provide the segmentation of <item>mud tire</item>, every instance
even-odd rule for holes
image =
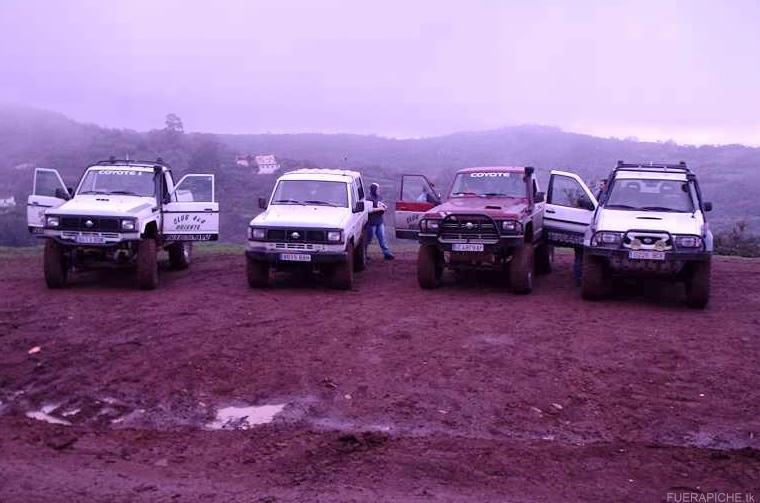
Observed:
[[[153,239],[149,238],[139,241],[137,255],[137,275],[138,287],[143,290],[154,290],[159,284],[158,271],[157,242]]]
[[[518,294],[530,294],[533,288],[534,262],[534,246],[530,243],[526,243],[515,249],[513,257],[509,264],[509,284],[512,292]]]
[[[246,272],[248,284],[250,288],[266,288],[269,284],[270,266],[267,262],[250,258],[246,258]]]
[[[535,248],[535,271],[536,275],[545,275],[552,272],[554,252],[554,247],[544,242]]]
[[[191,242],[179,242],[170,245],[168,249],[170,264],[173,269],[178,270],[183,270],[188,268],[192,260],[192,248],[193,246]]]
[[[353,268],[354,272],[363,272],[366,268],[366,238],[362,238],[359,244],[354,250],[353,264]],[[363,237],[366,233],[365,231]]]
[[[353,243],[348,243],[346,250],[346,261],[333,266],[330,276],[330,286],[335,289],[344,290],[352,290],[354,283],[354,259],[356,250]]]
[[[582,298],[586,300],[599,300],[609,295],[611,283],[605,262],[602,258],[596,257],[585,253],[583,257],[582,267],[581,290]]]
[[[696,262],[692,264],[691,270],[685,282],[686,292],[686,302],[689,307],[697,309],[703,309],[707,306],[710,297],[711,277],[711,260],[701,262]]]
[[[43,264],[45,280],[48,288],[55,289],[62,288],[67,284],[69,268],[63,246],[51,239],[47,239],[45,243],[44,252],[44,264]]]
[[[420,245],[418,252],[417,265],[417,278],[419,286],[423,289],[434,289],[439,287],[443,271],[443,258],[439,249],[433,245]]]

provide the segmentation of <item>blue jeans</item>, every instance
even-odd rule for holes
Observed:
[[[575,254],[573,268],[573,276],[576,284],[580,283],[582,276],[583,252],[583,248],[575,248],[574,251]]]
[[[386,242],[385,235],[385,228],[383,222],[378,224],[371,224],[368,226],[366,243],[367,249],[372,242],[373,234],[377,237],[377,240],[381,249],[385,257],[393,256]]]

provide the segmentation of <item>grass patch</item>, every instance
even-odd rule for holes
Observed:
[[[42,253],[42,246],[26,246],[18,247],[4,246],[0,246],[0,257],[5,258],[21,257],[25,257],[40,254]]]
[[[210,242],[202,242],[200,243],[195,243],[193,249],[193,253],[199,255],[219,254],[234,255],[243,255],[246,247],[242,244],[234,243]]]

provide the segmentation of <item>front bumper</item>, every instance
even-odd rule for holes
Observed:
[[[347,259],[347,252],[315,252],[291,250],[275,251],[246,250],[246,257],[249,259],[265,262],[276,265],[289,265],[330,264],[346,263]],[[282,259],[282,254],[297,254],[310,255],[311,261],[291,261]]]
[[[706,261],[710,259],[712,253],[701,251],[677,251],[672,250],[668,251],[664,251],[664,260],[659,260],[656,262],[665,262],[678,261],[683,262],[702,261]],[[597,247],[585,247],[584,252],[592,255],[605,257],[610,259],[623,260],[640,261],[640,259],[629,259],[629,252],[633,250],[625,249],[613,249]]]
[[[124,243],[140,241],[140,232],[124,233],[94,232],[74,231],[61,231],[45,229],[41,232],[36,232],[34,237],[52,239],[62,245],[67,247],[84,248],[105,248],[117,246]]]
[[[657,259],[633,259],[629,257],[629,249],[609,249],[593,247],[584,247],[584,253],[591,256],[602,257],[606,260],[612,272],[625,275],[647,275],[658,276],[667,275],[671,276],[680,274],[687,264],[693,262],[701,262],[710,260],[711,253],[702,251],[681,252],[672,250],[663,252],[665,257],[661,260]]]
[[[484,247],[483,253],[500,254],[506,254],[511,250],[524,245],[526,239],[521,235],[516,235],[512,236],[502,236],[495,242],[482,243]],[[437,234],[424,234],[420,233],[418,238],[419,243],[425,245],[433,245],[446,252],[452,252],[452,246],[455,242],[446,241],[442,242]],[[476,240],[470,241],[462,240],[455,243],[469,244],[478,244],[482,242]]]

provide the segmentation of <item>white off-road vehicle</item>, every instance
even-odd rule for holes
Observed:
[[[703,309],[709,301],[711,260],[713,249],[713,237],[704,214],[712,210],[712,204],[703,200],[696,177],[683,162],[676,164],[629,164],[619,161],[599,195],[599,202],[579,177],[572,173],[553,171],[550,179],[544,225],[550,241],[557,245],[583,245],[582,296],[586,299],[598,299],[610,294],[613,276],[657,276],[685,282],[687,305]]]
[[[327,275],[333,287],[340,289],[351,289],[354,281],[354,272],[363,270],[365,266],[365,238],[369,212],[365,206],[365,191],[360,173],[354,171],[325,169],[300,169],[282,175],[277,181],[269,200],[261,198],[258,204],[264,211],[252,220],[248,230],[246,255],[247,259],[247,276],[250,287],[265,287],[269,283],[270,269],[289,270],[319,270]]]
[[[180,269],[188,267],[191,259],[192,241],[211,241],[219,239],[219,206],[214,197],[214,174],[187,174],[175,185],[171,169],[159,159],[155,163],[112,159],[87,167],[75,190],[67,188],[57,170],[39,168],[35,170],[33,192],[28,198],[27,211],[28,228],[32,234],[45,239],[44,258],[44,276],[49,288],[63,288],[71,270],[99,267],[136,267],[138,284],[141,289],[154,289],[158,284],[157,251],[162,248],[167,249],[172,267]]]

